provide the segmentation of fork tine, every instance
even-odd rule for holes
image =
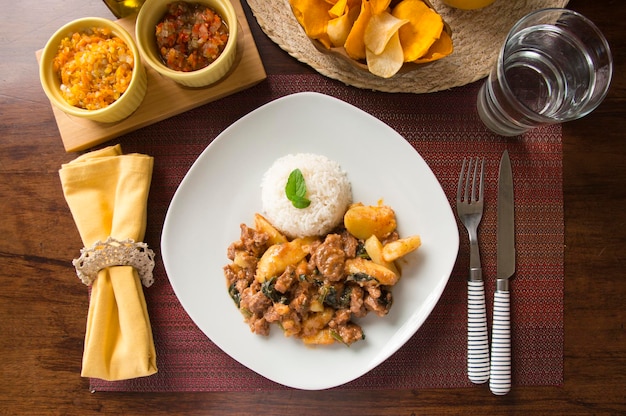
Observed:
[[[469,158],[466,175],[465,184],[464,198],[464,202],[467,203],[471,202],[470,197],[471,199],[472,193],[470,190],[470,185],[473,185],[473,180],[471,180],[472,174],[472,158]]]
[[[478,171],[478,161],[481,160],[477,157],[474,163],[474,171],[472,175],[472,198],[469,202],[477,202],[481,200],[483,189],[483,170],[485,162],[484,159],[480,167],[480,174]]]
[[[467,177],[467,182],[466,186],[467,192],[471,194],[469,195],[466,194],[466,202],[469,203],[479,202],[483,199],[484,191],[484,158],[480,159],[477,156],[474,162],[472,167],[472,160],[470,160]],[[480,166],[480,172],[478,171],[479,165],[479,161],[481,161]],[[470,183],[470,175],[471,177],[471,186]]]
[[[477,157],[475,158],[464,158],[459,177],[457,189],[457,203],[464,203],[469,204],[482,201],[484,197],[484,169],[485,159]]]
[[[464,158],[461,170],[459,176],[457,190],[457,203],[460,203],[462,200],[462,193],[464,188],[463,186],[463,182],[465,169],[467,158]]]
[[[479,196],[478,201],[482,201],[484,197],[484,165],[485,161],[484,157],[482,158],[480,174],[479,187]]]

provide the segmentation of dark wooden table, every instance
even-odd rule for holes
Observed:
[[[335,414],[626,414],[626,339],[625,334],[626,264],[623,246],[626,238],[626,35],[622,26],[626,18],[626,3],[618,0],[571,1],[569,7],[591,18],[605,33],[614,51],[615,73],[612,88],[606,100],[590,117],[564,125],[565,289],[565,332],[564,383],[563,387],[516,387],[505,397],[494,397],[485,385],[474,388],[383,391],[285,391],[242,393],[176,393],[160,394],[90,393],[88,380],[79,376],[88,300],[85,287],[73,278],[70,260],[81,244],[60,187],[57,171],[61,165],[77,156],[65,153],[49,104],[39,84],[35,54],[55,30],[70,19],[88,16],[113,17],[100,0],[60,0],[48,1],[22,0],[3,5],[0,21],[0,254],[0,414],[93,414],[97,413],[186,414]],[[312,71],[280,50],[262,32],[243,2],[268,74],[288,74]]]

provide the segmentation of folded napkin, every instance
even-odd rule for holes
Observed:
[[[91,295],[88,315],[81,376],[113,381],[147,376],[157,372],[155,351],[151,327],[141,283],[147,286],[151,284],[153,261],[151,252],[142,241],[146,230],[147,200],[152,175],[153,157],[137,154],[123,155],[120,145],[116,145],[82,155],[68,164],[64,164],[59,172],[64,194],[85,247],[81,252],[81,257],[74,261],[79,277],[86,283],[91,285]]]

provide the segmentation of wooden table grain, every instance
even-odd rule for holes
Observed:
[[[565,238],[564,385],[559,387],[516,387],[505,397],[495,397],[485,385],[472,388],[377,391],[278,391],[243,393],[223,392],[201,393],[90,393],[88,380],[79,376],[88,301],[84,285],[66,277],[74,272],[68,259],[75,255],[80,240],[60,188],[57,170],[76,155],[65,153],[49,104],[39,84],[34,53],[59,26],[74,18],[92,16],[113,17],[100,0],[23,0],[3,6],[0,22],[0,414],[266,414],[277,415],[308,414],[391,414],[396,415],[429,414],[626,414],[626,340],[625,333],[626,265],[623,245],[626,240],[626,34],[622,28],[626,17],[626,3],[614,0],[572,0],[568,6],[591,18],[604,31],[614,51],[615,73],[610,93],[602,105],[586,118],[563,125]],[[245,9],[268,74],[308,73],[313,71],[287,55],[261,32],[244,0]]]

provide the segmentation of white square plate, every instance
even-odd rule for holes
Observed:
[[[417,331],[431,312],[444,290],[455,262],[459,245],[458,229],[449,203],[436,177],[415,149],[393,129],[370,115],[342,101],[322,94],[307,92],[283,97],[261,107],[242,118],[221,133],[197,159],[177,189],[166,216],[161,245],[163,261],[173,289],[188,314],[211,341],[236,360],[264,377],[289,387],[312,390],[331,388],[358,378],[391,356]],[[393,289],[394,302],[389,314],[382,319],[372,314],[358,321],[367,338],[348,347],[341,344],[308,348],[298,339],[284,337],[278,326],[272,325],[269,337],[253,334],[230,298],[222,269],[229,261],[226,255],[227,247],[239,237],[241,223],[253,226],[253,214],[261,211],[261,178],[276,159],[291,153],[317,153],[337,161],[347,173],[352,185],[353,201],[373,206],[381,199],[395,210],[400,236],[420,234],[423,246],[401,260],[402,278]]]

